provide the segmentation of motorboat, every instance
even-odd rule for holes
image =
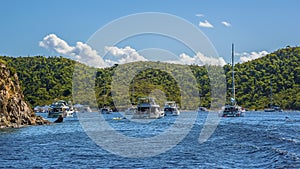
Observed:
[[[155,99],[150,97],[146,97],[148,98],[139,98],[138,100],[137,111],[133,114],[132,119],[155,119],[160,118],[164,116],[164,111],[161,111],[159,105],[155,103]]]
[[[175,101],[166,101],[164,107],[164,114],[167,115],[176,115],[174,116],[180,115],[180,111],[178,109],[177,105]]]
[[[87,105],[75,104],[74,107],[75,111],[79,113],[92,112],[92,111],[89,105]]]
[[[48,112],[48,118],[56,118],[60,116],[60,114],[63,118],[66,117],[73,117],[74,113],[73,107],[69,101],[69,105],[66,101],[62,100],[58,100],[60,101],[56,101],[52,103],[49,107]]]
[[[235,105],[226,105],[223,109],[222,113],[222,117],[243,117],[245,114],[245,109],[243,107]]]
[[[197,113],[206,112],[208,112],[208,109],[204,107],[198,107],[196,110]]]
[[[112,109],[108,107],[104,107],[100,109],[100,113],[103,114],[111,114],[112,113]]]
[[[282,109],[278,106],[272,106],[269,108],[264,109],[265,112],[282,112]]]
[[[125,111],[125,115],[132,115],[136,113],[137,109],[137,107],[136,106],[132,106],[130,107],[126,110]]]

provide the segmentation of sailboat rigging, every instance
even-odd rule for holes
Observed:
[[[222,111],[221,114],[222,117],[240,117],[245,115],[245,110],[240,106],[238,106],[235,97],[235,89],[234,72],[234,44],[232,44],[232,98],[230,100],[231,104],[225,105],[225,106]]]

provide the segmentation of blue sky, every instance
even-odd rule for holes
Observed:
[[[235,43],[237,53],[241,54],[250,55],[252,51],[256,54],[262,51],[271,52],[288,45],[293,46],[299,46],[300,42],[300,1],[294,0],[288,0],[284,1],[280,0],[228,0],[224,1],[216,0],[199,0],[181,1],[167,0],[161,1],[157,0],[145,1],[133,0],[123,1],[112,0],[108,1],[98,0],[77,1],[57,0],[46,1],[40,0],[30,0],[26,1],[18,0],[0,0],[0,55],[16,56],[55,55],[64,55],[54,50],[45,49],[38,44],[43,38],[50,34],[54,34],[66,42],[71,46],[75,46],[77,42],[85,42],[100,28],[112,21],[124,16],[136,13],[149,12],[157,12],[168,13],[185,19],[200,29],[209,39],[215,47],[220,56],[227,62],[229,61],[231,47],[231,43]],[[142,50],[142,45],[124,44],[118,48],[124,48],[128,45],[137,50]],[[204,23],[207,22],[214,26],[212,28],[202,27],[198,26],[200,22]],[[231,26],[225,26],[220,22],[224,21],[229,22]],[[186,52],[181,51],[175,54],[179,55]]]

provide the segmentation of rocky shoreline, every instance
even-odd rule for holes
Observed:
[[[22,91],[19,82],[17,75],[13,69],[6,66],[4,61],[0,61],[0,128],[17,128],[30,125],[39,125],[50,124],[50,122],[44,119],[40,116],[35,115],[35,114],[31,108],[26,102]]]

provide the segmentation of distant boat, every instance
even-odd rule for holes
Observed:
[[[232,44],[232,94],[231,103],[230,105],[226,105],[224,106],[222,111],[221,114],[222,117],[241,117],[245,115],[245,109],[240,106],[238,106],[235,97],[235,91],[234,74],[234,44]]]
[[[115,117],[111,119],[115,120],[122,120],[127,118],[124,117]]]
[[[223,107],[222,117],[243,117],[245,113],[245,109],[240,106],[234,105],[225,105],[224,109]]]
[[[34,107],[34,112],[37,113],[44,113],[45,111],[46,110],[42,108],[44,107],[39,106],[35,106],[37,107]]]
[[[164,112],[160,110],[160,106],[157,104],[155,102],[154,98],[148,97],[146,98],[139,98],[138,100],[137,111],[133,114],[132,119],[155,119],[160,118],[164,116]]]
[[[277,112],[282,112],[282,108],[281,110],[280,106],[277,106],[273,105],[273,99],[272,88],[272,84],[270,80],[270,104],[269,102],[270,106],[270,107],[263,110],[266,112],[274,112],[279,111]]]
[[[58,100],[60,101],[56,101],[51,104],[48,110],[48,118],[56,118],[60,116],[60,114],[63,118],[66,117],[73,117],[74,112],[73,107],[72,105],[67,103],[67,102],[63,100]]]
[[[278,106],[272,106],[269,108],[264,109],[265,112],[282,112],[282,109]]]
[[[45,105],[47,106],[38,106],[34,107],[34,112],[37,113],[48,113],[49,106]]]
[[[132,106],[130,107],[126,110],[125,111],[125,115],[132,115],[136,113],[137,109],[137,107],[136,106]]]
[[[175,101],[166,101],[164,107],[164,114],[167,115],[173,115],[177,116],[180,115],[180,111],[178,109],[177,105]]]
[[[75,112],[82,113],[88,112],[92,112],[92,111],[89,105],[87,105],[75,104],[74,106]]]
[[[100,113],[103,114],[111,114],[112,113],[112,109],[108,107],[104,107],[100,109]]]
[[[204,107],[198,107],[196,110],[197,113],[206,112],[208,112],[208,109]]]

